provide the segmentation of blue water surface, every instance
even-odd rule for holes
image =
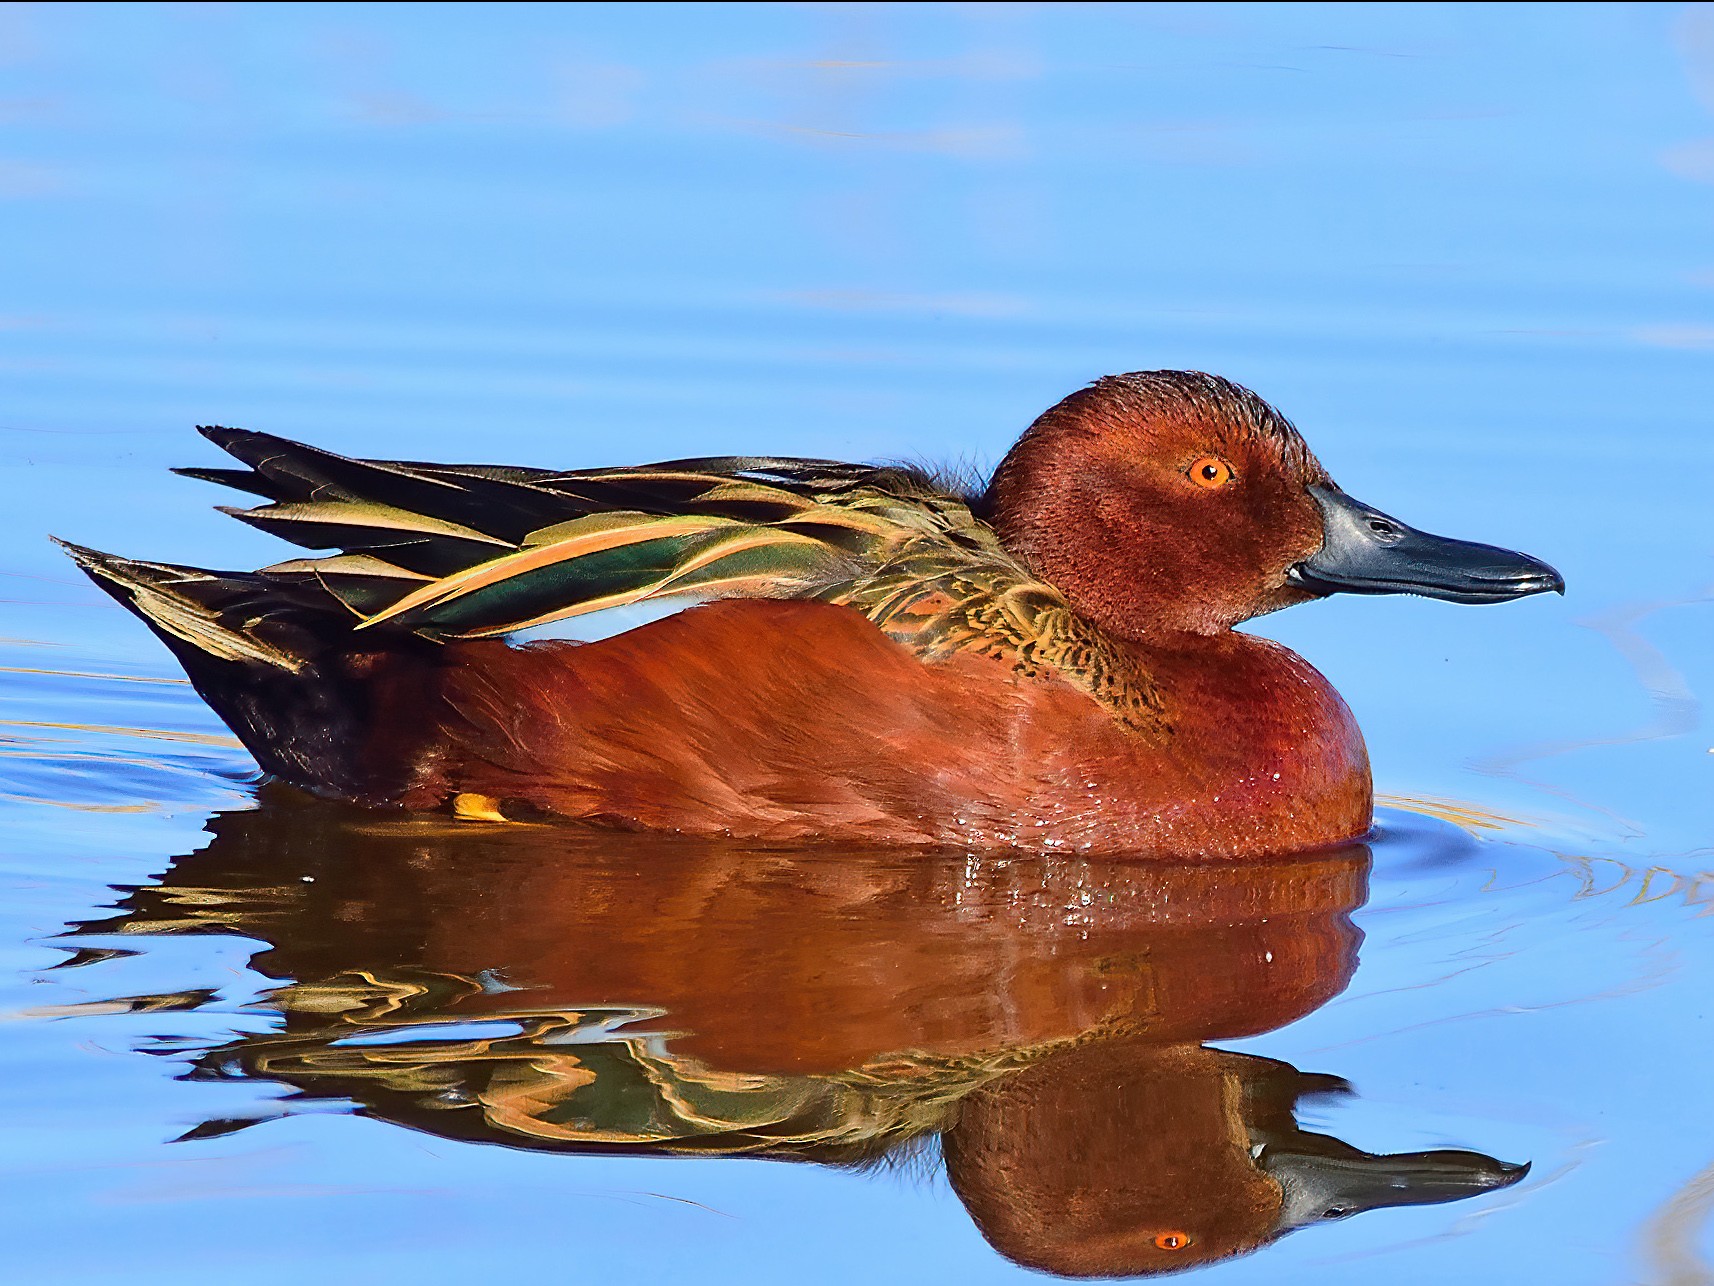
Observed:
[[[1359,715],[1384,795],[1357,970],[1344,994],[1292,1025],[1226,1046],[1346,1078],[1356,1093],[1306,1107],[1305,1124],[1375,1153],[1463,1147],[1533,1166],[1522,1184],[1462,1203],[1370,1211],[1202,1271],[1208,1281],[1714,1283],[1714,1128],[1706,1108],[1714,950],[1714,747],[1701,699],[1714,685],[1714,8],[1700,5],[719,5],[17,5],[0,8],[0,1024],[0,1263],[9,1281],[455,1281],[542,1273],[569,1280],[1001,1282],[1032,1277],[986,1244],[938,1168],[538,1153],[410,1130],[257,1077],[191,1080],[175,1050],[270,1028],[275,986],[247,932],[60,938],[205,845],[209,816],[253,806],[252,766],[148,634],[75,573],[46,534],[161,561],[248,568],[281,556],[274,542],[209,510],[212,489],[164,470],[218,461],[192,425],[241,424],[364,455],[575,466],[725,452],[993,463],[1037,412],[1104,372],[1187,366],[1241,380],[1292,416],[1343,487],[1418,526],[1540,553],[1565,573],[1568,595],[1479,610],[1413,599],[1331,599],[1255,623],[1321,667]],[[174,1143],[202,1122],[283,1112],[280,1120]],[[129,953],[56,970],[75,946]],[[192,992],[183,1003],[139,1009],[120,1000]]]

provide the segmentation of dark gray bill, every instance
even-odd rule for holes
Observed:
[[[1420,532],[1330,486],[1313,485],[1306,488],[1324,515],[1324,545],[1315,555],[1290,569],[1288,580],[1319,595],[1343,592],[1376,594],[1409,593],[1461,603],[1497,603],[1549,591],[1564,593],[1564,580],[1553,567],[1524,553]]]
[[[1378,1208],[1454,1201],[1512,1185],[1528,1174],[1529,1164],[1512,1165],[1475,1152],[1446,1150],[1384,1156],[1365,1153],[1324,1136],[1304,1135],[1305,1143],[1332,1145],[1300,1151],[1266,1147],[1256,1163],[1282,1185],[1284,1201],[1277,1230],[1281,1232]]]

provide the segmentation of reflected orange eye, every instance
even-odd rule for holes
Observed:
[[[1188,1234],[1176,1231],[1170,1231],[1157,1234],[1154,1239],[1154,1244],[1158,1249],[1166,1251],[1176,1251],[1188,1247],[1194,1239]]]
[[[1210,490],[1219,488],[1228,484],[1235,480],[1235,475],[1230,465],[1218,456],[1209,455],[1199,458],[1190,465],[1186,472],[1186,476],[1199,486]]]

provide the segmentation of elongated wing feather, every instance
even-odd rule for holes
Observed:
[[[351,459],[273,436],[233,429],[202,430],[251,470],[197,470],[194,474],[249,490],[271,503],[229,513],[297,544],[370,560],[359,575],[348,561],[326,567],[320,581],[346,606],[363,612],[365,627],[391,626],[445,636],[490,634],[662,593],[801,595],[852,564],[877,563],[899,542],[930,535],[970,547],[994,546],[992,533],[972,517],[968,505],[916,471],[772,457],[707,457],[640,466],[570,471]],[[317,573],[306,563],[285,574],[299,582]]]
[[[258,574],[273,582],[305,588],[314,587],[348,610],[353,617],[360,619],[382,610],[423,585],[434,581],[434,577],[409,570],[368,554],[349,554],[326,558],[289,560],[263,569]]]
[[[501,540],[515,540],[531,529],[565,516],[562,503],[498,469],[428,470],[401,463],[353,459],[266,434],[236,429],[205,427],[198,431],[247,465],[258,475],[258,484],[250,487],[281,501],[361,501],[405,511],[484,532]]]
[[[1151,688],[1123,651],[1012,558],[964,499],[919,470],[768,457],[704,457],[637,466],[571,471],[351,459],[271,436],[229,428],[202,430],[251,470],[195,470],[195,475],[249,490],[270,502],[235,515],[307,548],[339,551],[330,557],[292,560],[258,574],[300,593],[320,593],[356,630],[406,631],[433,639],[497,636],[571,616],[667,595],[818,598],[852,607],[929,662],[967,651],[990,656],[1026,674],[1052,672],[1080,687],[1135,727],[1155,727],[1161,714]]]
[[[563,525],[558,536],[420,587],[362,623],[366,627],[390,622],[468,637],[506,633],[546,622],[669,593],[706,592],[717,580],[727,579],[729,595],[738,581],[747,582],[754,596],[779,596],[821,580],[833,555],[822,542],[786,529],[744,524],[725,518],[597,515]]]
[[[223,574],[190,567],[122,558],[56,539],[58,543],[99,586],[146,620],[159,632],[219,661],[250,663],[295,674],[304,667],[311,635],[304,618],[316,615],[313,604],[306,609],[286,588],[268,584],[252,574]]]

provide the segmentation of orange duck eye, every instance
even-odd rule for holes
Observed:
[[[1176,1231],[1165,1231],[1157,1234],[1154,1238],[1154,1245],[1159,1249],[1165,1251],[1175,1251],[1183,1249],[1189,1246],[1193,1239],[1189,1234]]]
[[[1208,455],[1199,458],[1192,463],[1186,471],[1186,476],[1198,486],[1211,490],[1220,488],[1234,481],[1236,476],[1230,465],[1218,456]]]

